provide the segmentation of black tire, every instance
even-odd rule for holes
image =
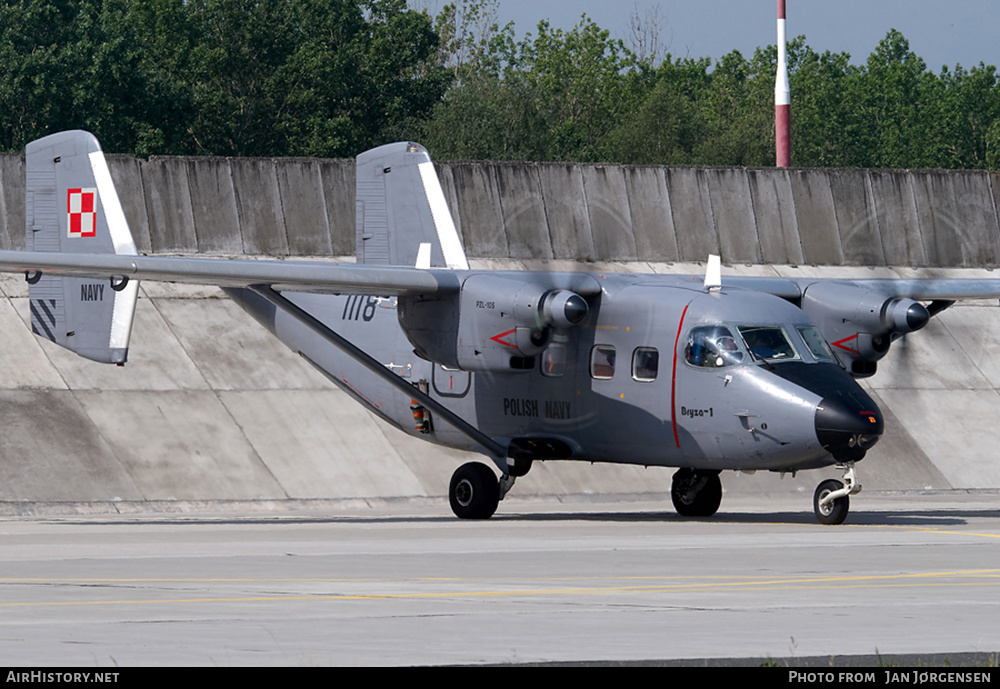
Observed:
[[[464,519],[488,519],[494,514],[498,506],[500,493],[499,482],[491,468],[483,463],[471,462],[463,465],[456,470],[451,479],[449,491],[450,504],[455,516]]]
[[[829,479],[820,483],[815,492],[813,501],[816,518],[821,524],[830,525],[838,525],[843,523],[849,511],[849,496],[838,498],[825,506],[820,507],[820,500],[830,493],[841,489],[845,486],[840,480]]]
[[[689,469],[681,469],[673,475],[671,495],[675,509],[679,515],[686,517],[710,517],[716,513],[721,503],[722,495],[722,487],[718,472],[699,472]]]

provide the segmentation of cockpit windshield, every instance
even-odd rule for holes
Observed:
[[[781,326],[738,326],[738,330],[751,354],[755,360],[780,361],[794,360],[800,358],[791,341]]]
[[[814,360],[818,362],[836,362],[834,354],[818,330],[812,325],[783,326],[774,324],[766,325],[711,324],[693,327],[689,332],[684,352],[685,361],[693,366],[705,368],[716,368],[760,362],[772,363],[790,361]]]
[[[817,361],[826,362],[835,362],[836,360],[832,351],[827,343],[814,326],[795,326],[808,350]]]

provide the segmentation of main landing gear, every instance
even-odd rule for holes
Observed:
[[[849,511],[849,496],[860,492],[862,488],[861,484],[856,481],[854,462],[848,462],[841,466],[844,470],[843,482],[833,479],[829,479],[821,482],[815,491],[813,501],[816,518],[821,524],[836,525],[843,523]]]
[[[516,477],[525,475],[531,467],[531,460],[523,458],[516,460],[508,458],[507,464],[508,474],[497,479],[492,468],[484,463],[470,462],[462,465],[453,474],[449,489],[449,497],[451,508],[456,516],[463,519],[489,519],[495,512],[499,503],[515,483]]]
[[[722,487],[718,471],[705,471],[682,468],[673,475],[671,495],[675,509],[679,515],[687,517],[708,517],[714,515],[720,506],[722,497]]]
[[[499,483],[492,469],[483,463],[469,462],[459,467],[452,476],[449,489],[449,496],[451,508],[457,517],[465,519],[488,519],[496,512],[500,497],[500,488]]]

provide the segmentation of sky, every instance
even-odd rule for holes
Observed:
[[[890,29],[896,28],[909,40],[911,50],[926,61],[928,69],[938,74],[943,66],[971,68],[981,63],[1000,66],[1000,0],[787,0],[787,37],[806,35],[806,44],[818,52],[848,52],[853,64],[863,64]],[[756,47],[776,43],[776,0],[499,0],[500,25],[513,21],[518,39],[530,32],[535,35],[538,21],[547,18],[553,27],[571,29],[584,13],[597,24],[628,43],[630,17],[637,13],[640,17],[657,8],[662,27],[661,40],[674,58],[683,57],[717,59],[737,48],[748,59]],[[410,3],[435,13],[445,3],[425,0]]]

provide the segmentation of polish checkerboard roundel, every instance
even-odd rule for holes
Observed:
[[[96,237],[96,204],[97,192],[95,188],[71,188],[67,190],[68,237]]]

